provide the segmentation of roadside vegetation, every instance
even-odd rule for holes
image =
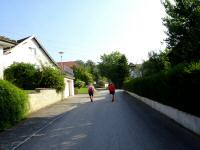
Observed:
[[[162,52],[157,53],[153,52],[149,53],[149,59],[142,64],[135,72],[140,72],[141,76],[134,79],[129,79],[124,82],[124,89],[134,92],[137,94],[147,97],[160,102],[177,108],[181,110],[195,115],[200,116],[200,111],[198,107],[198,90],[200,86],[200,43],[199,45],[200,37],[200,0],[175,0],[173,4],[169,0],[165,0],[162,2],[168,15],[163,19],[163,23],[168,29],[166,33],[168,37],[166,40],[167,44],[167,48]]]
[[[4,71],[4,79],[6,80],[0,80],[0,130],[3,130],[10,127],[26,117],[29,109],[28,94],[28,93],[32,92],[36,88],[52,88],[56,89],[57,92],[61,92],[64,90],[65,86],[64,81],[64,77],[61,71],[57,69],[43,66],[42,69],[37,69],[34,65],[25,63],[14,63]]]
[[[0,80],[0,130],[5,130],[3,129],[8,128],[20,121],[20,120],[25,118],[27,115],[29,106],[28,101],[28,94],[24,91],[15,86],[7,81],[3,80]]]
[[[5,68],[4,75],[4,79],[12,83],[18,87],[23,89],[26,90],[33,90],[36,88],[52,88],[56,89],[57,92],[61,92],[64,90],[65,86],[64,81],[64,77],[61,71],[58,69],[50,67],[44,66],[40,69],[36,68],[35,65],[27,63],[14,63],[6,69]]]

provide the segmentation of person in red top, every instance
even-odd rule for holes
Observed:
[[[114,102],[115,98],[115,89],[116,89],[114,84],[112,83],[110,83],[108,87],[109,91],[112,96],[112,102]]]

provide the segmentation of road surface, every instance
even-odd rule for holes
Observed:
[[[122,91],[118,91],[116,95],[116,101],[112,103],[111,98],[107,91],[103,91],[95,96],[94,102],[90,102],[88,97],[81,98],[86,102],[81,104],[74,109],[64,114],[59,118],[57,120],[46,126],[34,135],[28,139],[16,149],[21,150],[87,150],[200,150],[200,138],[196,135],[193,134],[151,108],[130,96]]]

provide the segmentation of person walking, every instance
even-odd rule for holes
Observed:
[[[93,102],[94,92],[95,90],[93,85],[91,83],[88,87],[88,93],[90,97],[91,102]]]
[[[108,87],[109,91],[112,96],[112,102],[116,101],[115,100],[115,89],[116,89],[114,84],[112,83],[110,83]]]

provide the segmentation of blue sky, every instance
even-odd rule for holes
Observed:
[[[148,51],[162,49],[165,47],[160,43],[166,37],[164,33],[165,28],[163,27],[161,18],[165,16],[164,10],[159,0],[80,0],[36,0],[32,1],[22,0],[13,1],[9,0],[1,0],[0,27],[0,34],[16,40],[32,35],[36,35],[37,37],[42,43],[49,53],[56,61],[60,61],[59,51],[64,51],[63,60],[65,61],[78,60],[80,59],[84,61],[91,59],[96,62],[100,62],[100,55],[107,54],[117,50],[126,55],[129,61],[135,63],[140,63],[148,57]]]

